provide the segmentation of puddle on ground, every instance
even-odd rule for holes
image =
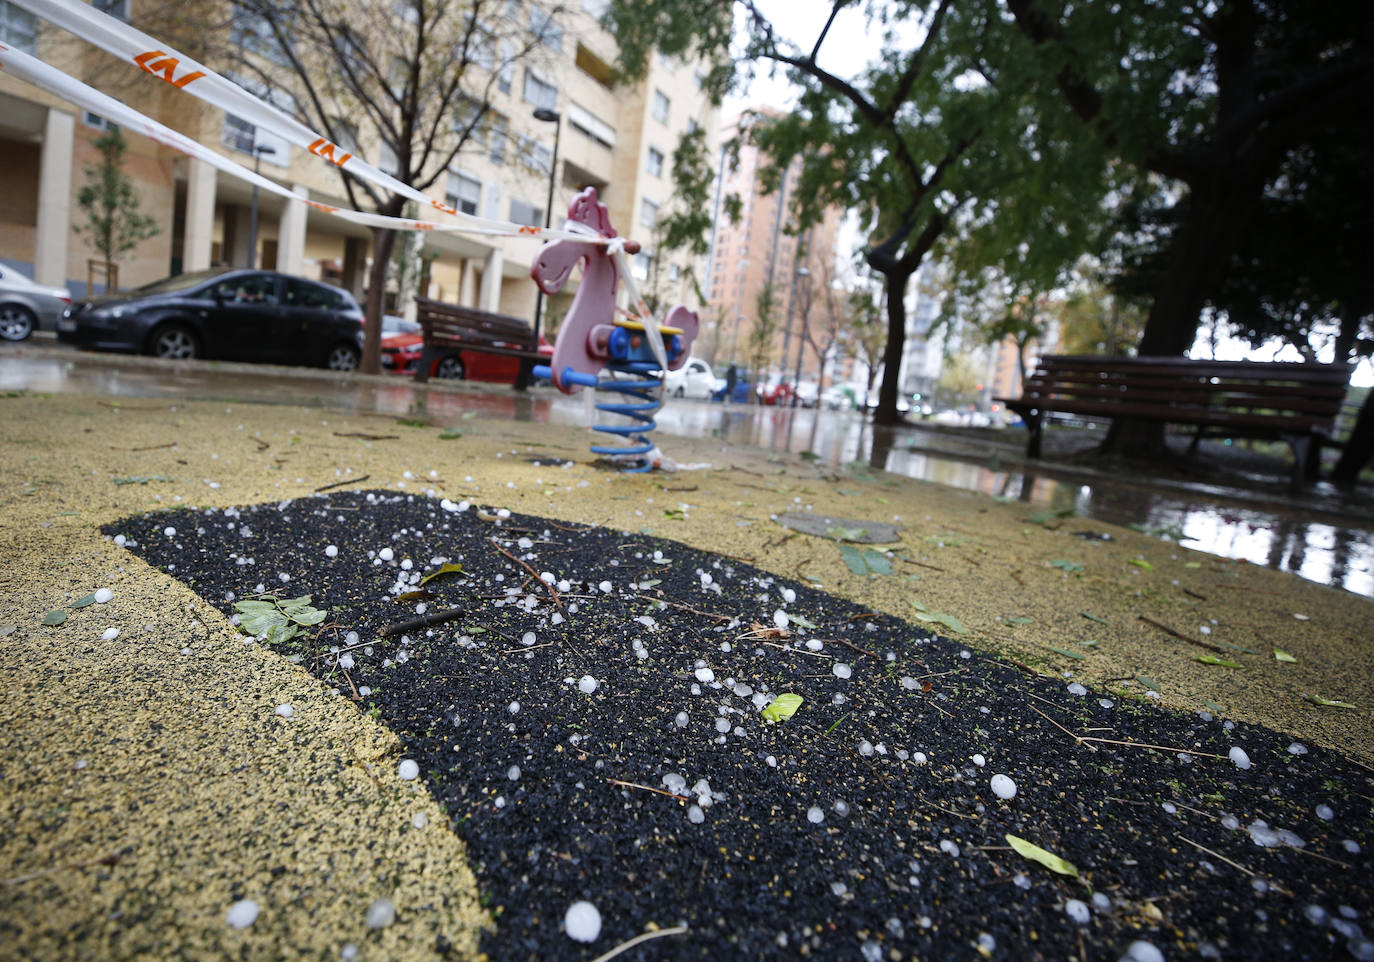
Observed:
[[[1172,537],[1184,546],[1297,574],[1306,579],[1374,598],[1374,518],[1362,523],[1334,514],[1313,518],[1307,504],[1288,510],[1275,506],[1256,507],[1207,492],[1195,493],[1120,481],[1094,479],[1091,484],[1024,470],[1002,470],[921,450],[922,431],[877,436],[888,451],[873,455],[874,430],[855,413],[737,406],[672,400],[659,412],[657,441],[671,456],[671,434],[799,454],[811,451],[818,463],[836,467],[856,461],[906,476],[1059,510],[1073,506],[1078,515]],[[69,358],[51,350],[29,353],[21,347],[0,355],[0,389],[84,393],[116,397],[160,397],[247,402],[302,404],[400,416],[422,413],[440,424],[458,424],[465,416],[586,426],[594,415],[587,392],[567,398],[546,387],[522,393],[497,388],[489,393],[425,390],[399,378],[393,383],[294,374],[288,369],[267,367],[248,373],[240,366],[218,371],[213,365],[162,365],[152,362],[109,364],[99,355],[72,351]]]

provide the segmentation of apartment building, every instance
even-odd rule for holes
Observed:
[[[835,260],[842,210],[830,209],[822,222],[801,232],[792,211],[800,162],[796,162],[783,174],[778,190],[765,195],[761,175],[764,159],[755,146],[743,145],[736,164],[721,163],[721,196],[739,196],[741,207],[738,223],[718,215],[713,248],[701,353],[718,366],[751,364],[750,335],[758,322],[758,295],[771,284],[776,328],[765,356],[765,367],[791,375],[800,355],[803,377],[816,377],[820,363],[802,336],[804,314],[812,324],[823,324],[824,306],[821,287],[835,276]],[[734,123],[721,136],[725,141],[737,135]]]
[[[543,225],[552,182],[552,222],[561,223],[573,195],[595,185],[619,233],[646,243],[633,272],[646,279],[659,252],[649,243],[658,210],[673,199],[669,159],[683,133],[700,125],[714,151],[719,117],[699,87],[699,70],[656,56],[644,80],[630,86],[612,84],[615,42],[598,24],[605,0],[575,0],[554,10],[522,0],[482,8],[539,40],[528,55],[510,59],[504,46],[491,61],[490,108],[470,141],[429,190],[430,196],[469,213],[529,225]],[[251,186],[127,130],[127,170],[159,232],[121,260],[119,282],[125,289],[175,273],[217,266],[262,266],[343,285],[362,297],[370,252],[370,232],[296,201],[260,191],[255,249],[250,250]],[[75,198],[99,155],[93,144],[109,123],[0,72],[0,168],[10,187],[0,204],[0,260],[44,283],[68,286],[77,297],[87,292],[88,263],[96,254],[73,229],[82,219]],[[146,114],[280,183],[301,199],[350,207],[338,170],[274,135],[96,51],[7,1],[0,0],[0,40],[86,81]],[[537,294],[528,274],[538,240],[422,231],[414,254],[425,264],[421,293],[444,300],[531,319]],[[225,15],[224,42],[237,54],[272,57],[272,45],[250,19]],[[692,303],[685,262],[666,256],[655,277],[664,303]],[[93,5],[157,37],[159,25],[139,19],[141,0],[93,0]],[[354,149],[384,171],[394,169],[395,159],[362,132]],[[555,324],[565,310],[576,282],[550,304],[544,317]],[[290,111],[292,97],[281,91],[254,91]],[[208,53],[205,62],[228,73],[233,58]],[[416,217],[442,222],[443,212],[421,209]],[[385,7],[381,0],[360,0],[360,10]],[[209,10],[235,11],[228,2],[203,8]],[[230,76],[252,91],[248,78]]]

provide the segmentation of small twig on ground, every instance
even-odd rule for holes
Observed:
[[[429,613],[416,618],[390,624],[385,627],[379,632],[379,636],[384,638],[409,631],[424,628],[463,617],[468,614],[467,609],[457,608],[452,608]]]
[[[665,790],[613,778],[607,778],[608,783],[622,787],[642,790],[658,794],[686,802],[690,802],[694,799],[680,795]]]
[[[672,487],[662,486],[661,490],[665,492],[681,493],[686,492],[694,492],[700,488],[696,485],[691,485],[687,486]]]
[[[509,649],[496,653],[502,655],[531,651],[540,648],[549,647],[553,646],[554,642],[548,642],[530,646],[523,646],[516,648]]]
[[[685,934],[689,929],[685,926],[677,926],[670,928],[647,932],[630,939],[593,960],[591,962],[605,962],[642,943],[650,940],[672,935]]]
[[[799,654],[808,656],[825,658],[833,660],[835,656],[830,655],[820,652],[813,652],[806,649],[801,649],[786,645],[779,644],[774,642],[763,641],[762,644],[769,647],[773,647],[791,654]]]
[[[360,701],[361,697],[356,686],[353,682],[347,670],[341,668],[340,670],[344,676],[353,692],[354,701]]]
[[[114,446],[110,446],[112,450],[134,452],[141,452],[172,448],[176,446],[177,441],[162,444],[141,446],[129,448],[121,448]]]
[[[357,438],[370,441],[389,440],[395,440],[400,438],[396,435],[379,435],[360,432],[333,432],[334,436],[348,438]]]
[[[1145,615],[1138,615],[1140,620],[1158,629],[1175,638],[1205,649],[1222,654],[1228,654],[1228,650],[1217,645],[1187,636],[1167,625]]]
[[[1353,867],[1349,864],[1319,853],[1302,848],[1294,848],[1293,851],[1301,853],[1335,865],[1348,870]]]
[[[7,887],[40,878],[67,869],[74,869],[90,867],[98,865],[113,866],[119,861],[120,857],[118,850],[93,859],[66,863],[23,875],[4,879],[0,879],[0,888]]]
[[[134,411],[143,411],[164,410],[167,405],[134,405],[122,402],[110,402],[101,400],[96,402],[101,406],[115,410],[124,409]]]
[[[525,568],[534,579],[548,591],[555,605],[560,611],[564,609],[561,599],[555,587],[542,579],[528,563],[502,548],[496,538],[488,538],[489,542],[502,554],[509,559]]]
[[[796,532],[791,532],[774,541],[766,542],[763,546],[763,550],[769,550],[776,547],[780,547],[797,537]]]
[[[1256,873],[1248,869],[1236,862],[1182,835],[1176,836],[1182,841],[1230,865],[1248,876],[1255,877]]]
[[[1073,739],[1076,744],[1082,745],[1085,740],[1082,736],[1077,735],[1032,705],[1029,708]],[[1093,751],[1097,750],[1089,744],[1088,748]]]
[[[1025,582],[1020,576],[1018,569],[1008,571],[1010,575],[1020,586],[1025,587]]]
[[[1187,588],[1181,588],[1182,592],[1192,597],[1204,601],[1208,600],[1207,596],[1191,590]]]
[[[834,642],[845,646],[856,652],[875,659],[881,661],[881,657],[872,651],[865,649],[846,640],[841,638],[834,638],[832,639],[819,639],[825,642]]]
[[[1280,592],[1241,585],[1234,585],[1222,583],[1214,583],[1215,587],[1261,594],[1274,595],[1280,594]]]
[[[911,565],[941,572],[946,572],[945,568],[899,556],[898,560]]]
[[[876,619],[882,617],[882,614],[878,612],[866,612],[857,615],[851,616],[845,620],[848,622],[853,622],[863,620],[867,620]]]
[[[731,615],[721,615],[703,611],[683,604],[645,595],[635,595],[634,598],[681,609],[705,617],[718,621],[730,621],[735,617]]]
[[[344,480],[318,487],[313,492],[319,493],[346,485],[363,482],[369,479],[371,475],[363,475],[359,477]]]
[[[259,452],[261,452],[269,449],[271,444],[258,438],[250,438],[258,447]]]

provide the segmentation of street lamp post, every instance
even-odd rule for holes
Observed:
[[[252,196],[250,210],[249,243],[249,259],[248,266],[251,270],[256,267],[257,253],[258,211],[258,198],[259,188],[255,181],[252,187]],[[261,156],[265,154],[275,154],[275,148],[269,145],[261,144],[254,144],[252,151],[254,158],[254,174],[259,174]]]
[[[552,108],[540,107],[533,110],[533,116],[536,120],[555,124],[555,137],[549,175],[549,180],[545,210],[544,227],[549,227],[551,223],[551,214],[556,182],[556,176],[561,130],[561,114]],[[540,337],[544,295],[542,289],[537,289],[533,329],[536,346]],[[517,386],[523,388],[529,385],[532,374],[533,361],[522,361]]]

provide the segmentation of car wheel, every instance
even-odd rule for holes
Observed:
[[[338,344],[330,352],[327,359],[327,366],[329,370],[340,371],[354,371],[359,367],[360,359],[359,351],[355,346],[348,344]]]
[[[199,345],[195,334],[188,328],[179,324],[169,324],[158,329],[151,338],[149,344],[149,353],[156,357],[181,360],[196,358],[199,354]]]
[[[32,333],[35,327],[35,317],[33,313],[21,305],[7,304],[0,307],[0,338],[10,341],[21,341],[27,339]]]
[[[450,355],[441,359],[435,371],[435,376],[442,379],[465,379],[465,369],[460,358],[456,356]]]

